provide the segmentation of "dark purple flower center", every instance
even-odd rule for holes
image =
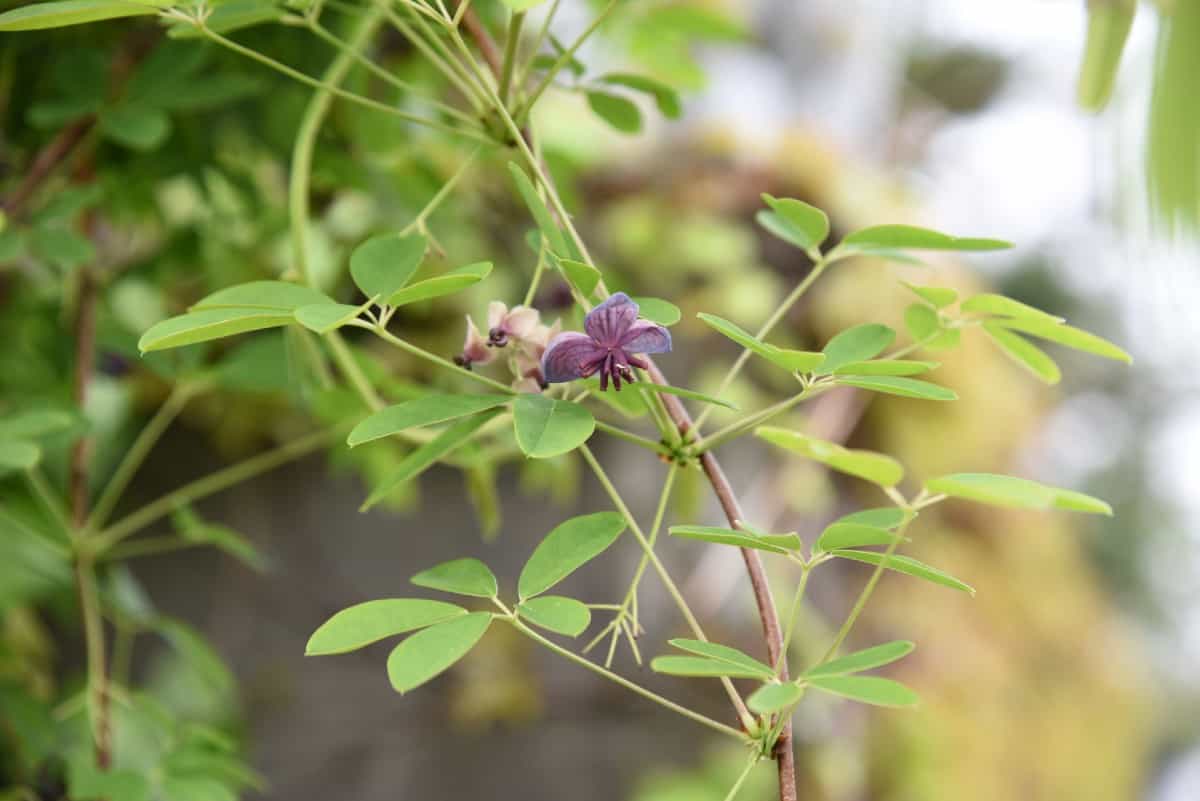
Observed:
[[[579,367],[581,377],[588,377],[599,372],[600,387],[602,391],[606,390],[611,377],[615,391],[620,391],[622,380],[628,383],[633,383],[635,378],[632,368],[646,369],[647,365],[642,359],[628,355],[620,346],[610,345],[592,358],[581,363]]]

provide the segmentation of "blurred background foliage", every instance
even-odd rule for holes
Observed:
[[[882,221],[943,222],[952,230],[1020,240],[1016,255],[979,264],[938,257],[912,267],[861,258],[838,267],[788,319],[778,344],[813,348],[854,322],[881,321],[898,328],[911,297],[897,278],[974,290],[992,287],[1127,343],[1140,361],[1131,373],[1063,355],[1065,382],[1049,390],[970,335],[934,374],[962,398],[949,406],[833,393],[785,423],[896,455],[919,477],[958,470],[1021,470],[1110,498],[1118,514],[1102,524],[947,504],[922,517],[913,553],[972,582],[977,598],[887,581],[860,634],[863,643],[901,636],[921,643],[900,676],[924,698],[915,713],[806,702],[796,722],[803,798],[839,800],[1195,799],[1198,687],[1186,656],[1196,618],[1193,503],[1156,485],[1156,458],[1187,476],[1190,463],[1156,455],[1164,408],[1196,409],[1192,387],[1147,351],[1172,334],[1139,336],[1122,282],[1091,259],[1100,240],[1120,259],[1146,241],[1120,209],[1146,205],[1139,189],[1054,169],[1059,139],[1082,148],[1070,92],[1086,31],[1082,3],[1019,3],[994,17],[980,7],[932,24],[947,4],[696,2],[630,8],[579,56],[589,71],[636,67],[683,91],[684,122],[666,125],[646,102],[636,138],[603,124],[578,92],[552,92],[536,117],[547,162],[614,287],[672,300],[683,312],[667,374],[712,392],[735,350],[694,318],[712,310],[746,326],[762,319],[811,264],[753,224],[761,192],[800,198],[829,211],[835,233]],[[102,572],[116,690],[116,757],[123,787],[89,770],[82,639],[70,569],[48,519],[15,472],[0,478],[0,779],[8,798],[144,798],[294,798],[499,797],[720,801],[739,758],[497,630],[426,699],[396,697],[356,660],[312,667],[300,658],[307,631],[350,600],[397,593],[406,576],[437,559],[485,550],[509,575],[558,510],[600,503],[572,457],[466,472],[438,469],[389,498],[386,511],[357,516],[357,503],[406,453],[390,440],[352,451],[340,446],[212,500],[179,510],[155,529],[220,549],[153,553]],[[292,139],[311,90],[206,43],[166,37],[154,22],[117,22],[0,38],[0,299],[0,416],[59,409],[71,424],[40,439],[48,480],[65,487],[69,443],[85,427],[95,441],[91,478],[100,486],[156,408],[186,386],[181,416],[135,481],[122,512],[215,468],[364,411],[352,393],[331,385],[320,343],[298,328],[139,358],[135,341],[149,325],[232,283],[291,275],[286,192]],[[462,162],[465,145],[339,102],[317,142],[307,257],[321,287],[351,303],[346,256],[367,234],[406,225]],[[498,269],[470,293],[404,308],[395,325],[416,343],[449,358],[461,348],[464,314],[480,318],[489,299],[518,300],[537,260],[524,239],[530,222],[506,183],[504,153],[484,154],[428,226],[448,265],[491,259]],[[1200,3],[1176,0],[1161,31],[1156,71],[1148,68],[1146,27],[1135,28],[1103,127],[1146,110],[1123,98],[1122,80],[1152,86],[1147,179],[1164,219],[1183,220],[1196,209],[1196,128],[1178,117],[1199,114],[1190,54]],[[879,501],[813,468],[735,445],[727,459],[758,525],[810,537],[835,516]],[[990,169],[959,180],[995,203],[958,194],[961,216],[949,211],[937,157],[997,140],[947,135],[1005,118],[1043,91],[1061,110],[1040,160],[1011,143],[973,156],[1013,166],[1026,157],[1039,164],[1038,184],[993,186]],[[735,555],[665,544],[698,608],[717,618],[716,638],[754,651],[759,637]],[[72,403],[74,277],[85,264],[101,280],[96,371],[85,409]],[[313,75],[333,56],[305,31],[270,23],[237,30],[236,40]],[[355,356],[389,401],[411,397],[416,381],[443,381],[419,363],[356,341]],[[866,573],[851,566],[820,581],[796,647],[802,652],[851,601]],[[1046,190],[1059,182],[1083,213],[1050,231],[1003,212]],[[400,77],[438,94],[443,88],[397,34],[377,39],[372,56]],[[41,151],[74,130],[71,157],[38,192],[11,205]],[[1044,21],[1058,59],[1049,66],[994,38]],[[778,375],[751,369],[725,395],[755,409],[777,390]],[[687,473],[674,514],[682,523],[710,514],[708,489]],[[656,643],[678,630],[657,589],[648,588],[642,614]],[[631,565],[613,564],[587,577],[586,590],[602,601]],[[535,302],[550,319],[570,306],[564,287],[547,281]],[[587,3],[563,3],[563,38],[594,13]],[[359,69],[348,85],[390,101],[396,93]],[[742,797],[770,799],[774,782],[763,767]],[[619,476],[643,509],[654,501],[638,488],[644,465]],[[274,18],[281,7],[234,0],[224,7]],[[502,22],[497,3],[478,3],[485,22]]]

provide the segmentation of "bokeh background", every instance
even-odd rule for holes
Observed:
[[[922,706],[902,713],[807,700],[796,718],[802,798],[836,801],[1194,801],[1200,794],[1200,405],[1195,367],[1200,360],[1200,263],[1193,233],[1153,217],[1144,162],[1159,22],[1149,6],[1138,15],[1110,106],[1098,115],[1077,108],[1074,89],[1086,22],[1082,1],[1020,0],[988,4],[942,0],[729,0],[709,4],[726,22],[693,32],[669,59],[634,29],[611,29],[580,53],[590,67],[648,66],[684,91],[685,115],[630,136],[605,127],[575,94],[551,94],[537,119],[547,157],[594,248],[622,286],[673,300],[685,311],[666,371],[677,383],[712,391],[735,352],[693,318],[709,310],[748,325],[761,320],[810,265],[752,223],[761,192],[797,197],[829,210],[835,232],[889,220],[1017,242],[1015,250],[963,258],[937,255],[914,267],[863,260],[837,267],[788,319],[781,339],[809,346],[858,321],[899,322],[909,297],[897,279],[1007,293],[1120,343],[1136,358],[1131,368],[1058,350],[1065,380],[1049,389],[971,336],[933,375],[963,398],[953,406],[832,394],[786,423],[896,455],[918,476],[970,469],[1017,473],[1108,498],[1117,514],[1101,521],[946,504],[920,520],[912,552],[975,585],[976,598],[888,577],[856,635],[862,643],[905,637],[920,647],[894,674],[921,692]],[[605,508],[607,501],[578,462],[510,464],[482,484],[438,467],[380,511],[357,512],[367,486],[398,458],[389,446],[313,456],[196,505],[198,515],[243,534],[262,556],[262,571],[219,552],[192,550],[134,560],[111,578],[127,604],[186,622],[210,641],[191,650],[138,637],[128,675],[163,701],[232,731],[265,781],[251,798],[360,800],[474,798],[720,801],[740,766],[739,752],[497,627],[468,658],[425,690],[399,698],[383,675],[386,646],[337,658],[303,659],[307,635],[334,611],[364,599],[411,594],[409,575],[442,559],[480,555],[510,583],[538,538],[569,513]],[[146,367],[130,348],[140,330],[217,286],[287,271],[284,183],[291,137],[308,90],[209,50],[195,80],[251,82],[179,114],[166,141],[150,155],[102,145],[94,168],[103,187],[101,257],[131,264],[110,289],[99,379],[87,414],[113,441],[96,459],[109,465],[166,393],[172,362]],[[298,431],[313,414],[294,350],[283,335],[250,336],[225,355],[220,388],[192,401],[136,477],[127,508]],[[455,156],[434,139],[399,137],[389,121],[339,106],[316,159],[317,218],[309,248],[316,270],[335,286],[351,246],[372,230],[404,225],[449,171]],[[470,298],[411,312],[398,323],[431,348],[450,355],[461,345],[463,312],[479,316],[490,298],[516,299],[532,264],[519,236],[528,221],[501,179],[499,159],[474,173],[431,228],[449,253],[495,257],[498,274]],[[0,38],[5,113],[0,178],[11,181],[50,131],[29,109],[121,46],[131,27],[116,23],[62,34]],[[68,267],[46,242],[8,260],[0,273],[0,380],[9,408],[46,396],[67,365],[61,315],[36,280]],[[809,538],[832,518],[874,501],[854,486],[748,443],[721,453],[751,520]],[[20,555],[7,531],[4,676],[44,682],[49,697],[78,678],[82,647],[61,586],[22,584]],[[759,630],[736,551],[664,541],[662,552],[715,638],[757,652]],[[852,567],[817,575],[797,649],[819,648],[866,576]],[[637,513],[650,515],[664,468],[613,440],[600,447]],[[621,591],[638,554],[620,548],[570,581],[576,596],[602,603]],[[316,72],[326,59],[303,34],[265,26],[238,38]],[[716,683],[664,681],[619,651],[617,669],[720,716],[724,712]],[[682,625],[652,579],[645,584],[643,650],[654,654]],[[690,475],[672,514],[674,522],[718,523],[706,485]],[[752,409],[781,388],[775,375],[750,370],[728,394]],[[378,374],[395,396],[425,368],[378,353]],[[554,30],[568,41],[593,15],[587,3],[564,3]],[[402,42],[384,41],[379,53],[399,71],[421,80]],[[775,779],[763,765],[741,797],[771,799]],[[565,300],[552,285],[537,300],[547,312]]]

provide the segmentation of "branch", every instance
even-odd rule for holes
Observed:
[[[9,197],[3,202],[3,209],[9,217],[15,220],[21,217],[29,200],[58,166],[64,162],[95,124],[96,116],[90,114],[77,120],[61,130],[50,142],[39,151],[21,182]]]

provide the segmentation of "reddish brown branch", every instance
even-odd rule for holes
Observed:
[[[46,179],[64,162],[92,128],[96,119],[94,115],[88,115],[77,120],[61,130],[57,135],[38,152],[21,182],[8,198],[4,199],[3,208],[7,215],[14,219],[20,218],[29,200]]]

